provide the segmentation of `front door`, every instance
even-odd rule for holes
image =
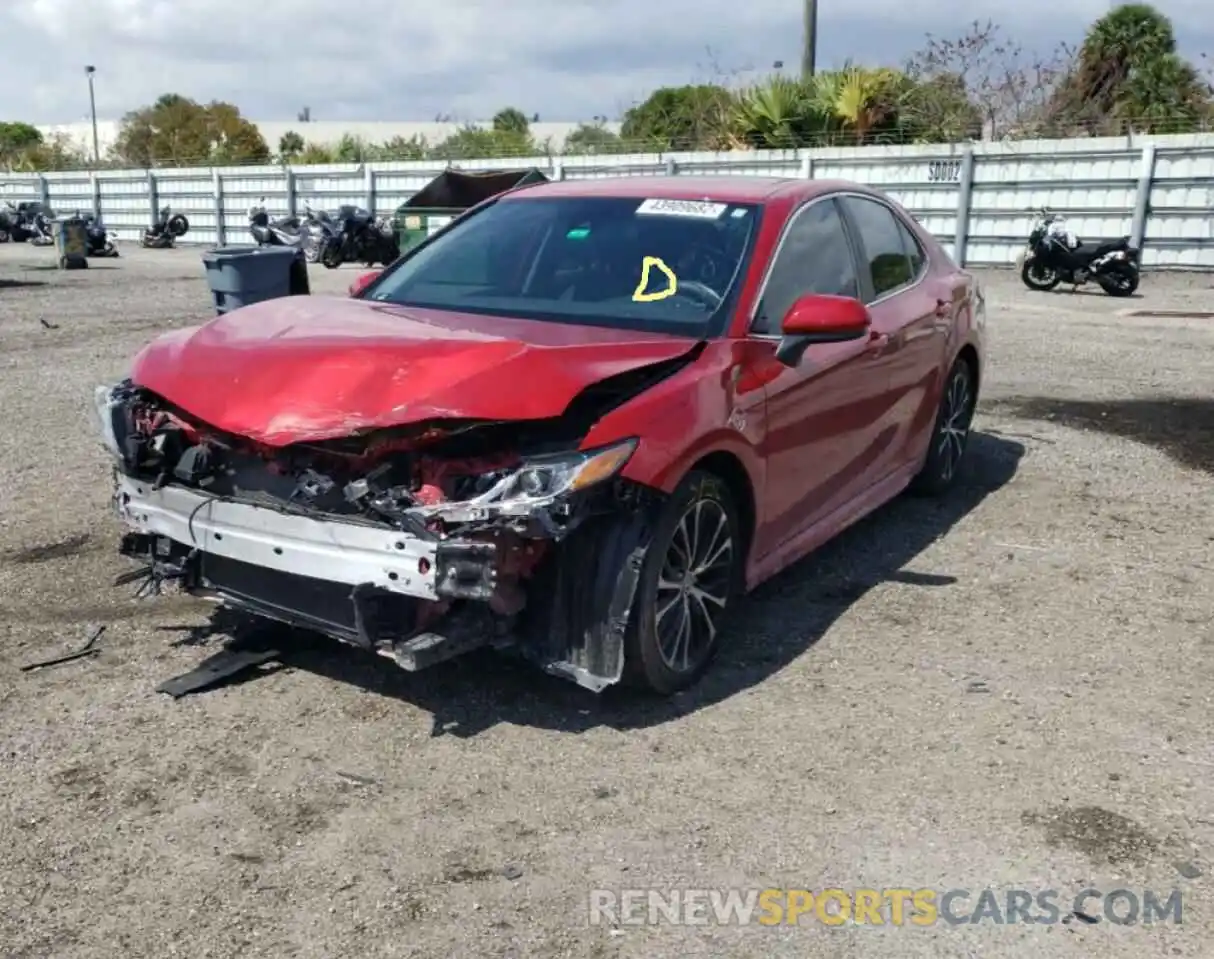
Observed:
[[[826,516],[838,502],[851,499],[865,488],[872,447],[880,427],[873,401],[873,381],[883,379],[886,361],[875,340],[811,346],[798,367],[786,368],[774,358],[784,315],[798,297],[811,293],[860,297],[862,293],[853,248],[834,197],[816,198],[794,213],[780,242],[752,324],[749,368],[743,374],[766,383],[766,430],[761,450],[767,463],[763,514],[757,521],[755,555],[764,556]]]

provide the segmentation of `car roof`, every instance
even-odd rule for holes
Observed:
[[[842,180],[820,180],[739,175],[729,176],[676,175],[648,176],[642,175],[564,180],[526,186],[505,196],[510,200],[553,196],[673,199],[762,204],[785,198],[804,199],[842,190],[867,193],[876,193],[863,185]]]

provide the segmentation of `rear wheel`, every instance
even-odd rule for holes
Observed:
[[[924,495],[939,495],[945,492],[954,484],[967,448],[976,401],[976,382],[973,370],[967,360],[959,358],[954,365],[945,384],[926,459],[922,468],[912,481],[911,490]]]
[[[663,508],[643,564],[627,636],[626,666],[631,682],[665,696],[692,686],[710,665],[719,648],[722,623],[729,604],[740,592],[743,551],[737,510],[728,487],[715,475],[694,470],[682,481]]]
[[[168,232],[174,237],[180,237],[185,235],[189,229],[189,221],[183,214],[175,214],[168,220],[167,227]]]
[[[1105,272],[1098,276],[1097,281],[1108,295],[1116,297],[1128,297],[1135,293],[1139,284],[1139,271],[1127,263],[1115,263]]]
[[[1054,289],[1059,283],[1061,279],[1056,270],[1046,266],[1037,260],[1032,259],[1025,262],[1021,271],[1021,277],[1026,287],[1032,290],[1041,291],[1048,291]]]

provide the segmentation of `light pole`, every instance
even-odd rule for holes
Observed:
[[[95,100],[94,79],[96,68],[92,65],[86,65],[84,69],[88,80],[93,143],[94,165],[99,166],[100,161],[96,106]]]
[[[817,0],[804,0],[803,11],[803,41],[801,71],[803,79],[810,79],[815,75],[816,59],[818,5]]]

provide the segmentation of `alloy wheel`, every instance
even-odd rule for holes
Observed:
[[[735,559],[735,546],[728,516],[722,505],[713,499],[703,498],[691,503],[674,529],[659,575],[656,592],[655,629],[659,652],[665,666],[677,674],[695,671],[711,652],[715,643],[719,621],[728,601]]]
[[[965,451],[972,419],[972,409],[970,379],[967,366],[959,365],[946,389],[939,431],[936,439],[941,479],[948,482],[952,479]]]

